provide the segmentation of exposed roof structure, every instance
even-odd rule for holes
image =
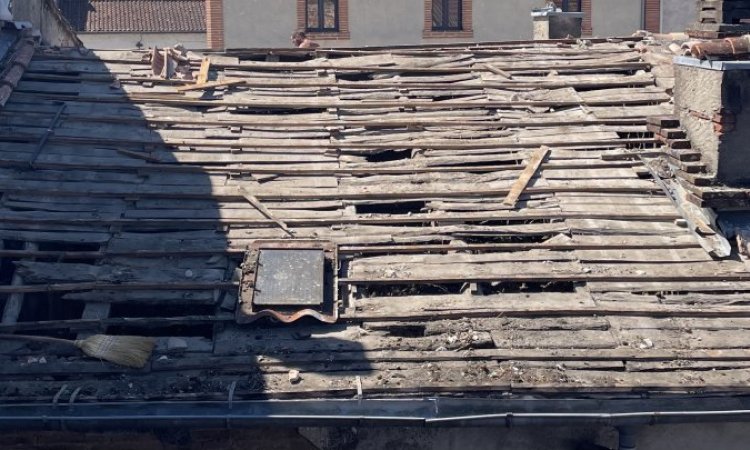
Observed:
[[[0,227],[4,313],[0,331],[74,338],[101,331],[159,337],[156,354],[144,370],[130,370],[82,357],[72,348],[0,340],[0,403],[103,402],[332,398],[417,397],[460,392],[466,399],[518,394],[616,397],[626,393],[740,393],[748,390],[750,355],[750,272],[740,258],[715,259],[704,249],[706,237],[693,231],[639,156],[660,151],[646,118],[670,113],[670,95],[657,85],[649,63],[635,49],[635,39],[510,44],[276,53],[281,61],[266,61],[265,53],[253,51],[210,57],[210,84],[186,92],[186,82],[154,78],[145,52],[73,52],[39,48],[0,116]],[[329,241],[335,246],[336,324],[324,324],[308,318],[285,325],[264,320],[237,324],[239,279],[248,275],[247,250],[262,240]],[[517,181],[541,153],[527,185]],[[192,55],[191,65],[197,74],[202,58]],[[505,201],[514,191],[519,202]]]
[[[88,33],[105,32],[157,32],[161,33],[182,32],[204,32],[206,28],[205,0],[59,0],[59,7],[64,15],[76,31]]]

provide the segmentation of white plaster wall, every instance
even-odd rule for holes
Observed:
[[[697,6],[697,2],[682,0],[662,0],[662,32],[666,33],[671,32],[680,32],[685,31],[687,27],[696,21],[698,16]]]
[[[224,0],[224,12],[225,44],[226,48],[255,48],[278,47],[291,47],[290,37],[297,27],[296,0]]]
[[[592,17],[593,35],[601,37],[614,36],[630,36],[636,31],[643,28],[643,0],[592,0]],[[687,3],[693,0],[679,0]]]
[[[464,41],[468,39],[422,39],[424,0],[349,0],[350,40],[319,41],[324,47],[410,45],[428,43]],[[280,47],[290,47],[290,34],[297,28],[296,0],[224,0],[225,40],[227,48]],[[473,7],[474,38],[467,40],[482,41],[526,40],[532,38],[531,9],[542,5],[543,0],[474,0]],[[642,0],[593,0],[593,22],[594,34],[599,36],[630,35],[635,31],[642,28]]]
[[[194,50],[205,49],[207,46],[205,33],[79,33],[78,36],[87,48],[94,49],[136,49],[136,45],[139,41],[143,44],[144,48],[173,46],[176,44],[181,44],[187,48]]]
[[[423,13],[424,9],[422,0],[349,0],[351,42],[344,45],[359,46],[381,46],[407,44],[415,44],[421,42],[424,25]]]
[[[530,15],[533,8],[541,6],[545,3],[538,0],[474,0],[474,37],[476,41],[528,40],[532,38],[533,32],[533,23]]]

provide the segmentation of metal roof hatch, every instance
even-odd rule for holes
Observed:
[[[249,323],[263,317],[269,317],[288,324],[308,315],[326,323],[335,323],[338,317],[338,307],[335,278],[337,257],[334,244],[324,241],[257,241],[244,257],[239,297],[240,305],[237,317],[238,323]]]

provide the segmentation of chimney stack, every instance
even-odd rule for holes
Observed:
[[[750,0],[698,0],[699,18],[688,32],[691,37],[716,40],[695,44],[691,47],[692,57],[677,57],[674,64],[675,72],[675,112],[692,143],[693,147],[701,153],[701,161],[706,165],[713,182],[731,186],[743,187],[750,185],[750,146],[750,59],[750,37],[741,35],[750,32]]]

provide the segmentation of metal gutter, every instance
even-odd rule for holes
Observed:
[[[602,400],[590,399],[476,399],[430,398],[407,400],[325,400],[190,402],[154,402],[67,404],[0,404],[0,430],[39,429],[84,431],[89,430],[179,428],[243,428],[259,426],[400,426],[423,427],[491,427],[592,425],[621,427],[662,424],[750,421],[750,397],[732,397],[680,398],[667,397],[643,399],[638,398]]]

